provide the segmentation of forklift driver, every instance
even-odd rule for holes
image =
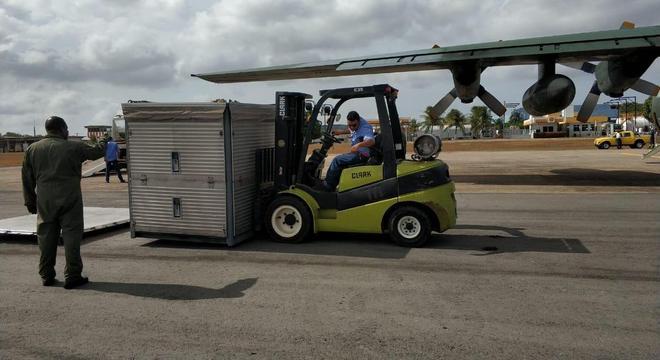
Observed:
[[[351,152],[339,155],[334,158],[328,170],[323,186],[326,191],[335,191],[339,181],[342,170],[347,167],[353,165],[363,164],[368,161],[370,154],[369,148],[375,144],[373,128],[365,119],[361,118],[356,111],[350,111],[347,116],[348,129],[344,130],[337,130],[333,131],[334,135],[347,134],[351,134]]]

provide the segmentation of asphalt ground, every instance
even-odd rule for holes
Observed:
[[[456,183],[459,215],[457,228],[435,236],[424,249],[401,249],[379,235],[323,234],[301,245],[278,244],[259,237],[234,248],[130,237],[126,228],[93,236],[83,241],[82,254],[91,283],[77,290],[41,287],[37,273],[38,249],[31,240],[0,239],[0,358],[429,358],[598,358],[657,359],[660,354],[658,318],[660,213],[660,156],[642,162],[640,150],[617,150],[450,152],[442,154]],[[86,206],[128,206],[126,187],[115,179],[107,186],[101,176],[82,180]],[[0,168],[0,218],[23,215],[19,168]],[[62,281],[63,253],[59,253],[57,271]]]

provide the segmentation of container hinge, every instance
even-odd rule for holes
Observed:
[[[148,180],[148,178],[146,174],[142,174],[139,179],[142,185],[146,185]]]
[[[215,181],[214,177],[209,176],[207,179],[208,187],[211,189],[213,189],[215,185]]]

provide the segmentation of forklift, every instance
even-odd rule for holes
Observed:
[[[408,247],[420,247],[429,240],[432,231],[442,232],[455,226],[457,216],[454,184],[450,178],[447,164],[435,157],[441,150],[441,139],[432,135],[423,135],[415,140],[414,147],[415,153],[411,159],[406,159],[406,141],[403,137],[396,105],[398,90],[386,84],[372,86],[321,90],[320,95],[309,116],[305,106],[311,95],[293,92],[276,92],[275,147],[257,152],[258,208],[266,208],[255,216],[261,219],[270,238],[278,242],[298,243],[319,232],[334,232],[388,234],[397,245]],[[330,148],[341,141],[331,133],[339,110],[348,100],[373,97],[377,109],[380,133],[375,136],[375,144],[370,150],[370,156],[366,164],[343,168],[336,191],[320,190],[321,172]],[[312,128],[327,101],[336,101],[320,138],[321,146],[308,155],[308,149],[312,140]]]

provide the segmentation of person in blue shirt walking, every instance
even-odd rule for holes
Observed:
[[[373,127],[355,111],[350,111],[347,116],[348,129],[344,130],[335,130],[334,135],[347,134],[351,134],[351,152],[339,155],[334,158],[328,170],[323,186],[328,191],[335,191],[339,181],[342,170],[348,166],[362,164],[366,163],[370,155],[370,148],[375,144]]]
[[[106,168],[105,179],[106,183],[109,183],[110,172],[113,170],[116,170],[119,179],[121,183],[125,183],[118,165],[119,149],[118,144],[114,141],[112,137],[109,137],[107,142],[105,156]]]

